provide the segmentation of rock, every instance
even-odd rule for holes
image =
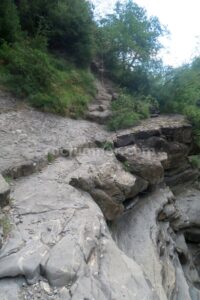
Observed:
[[[42,174],[36,174],[26,178],[22,178],[14,183],[12,197],[16,200],[13,209],[13,214],[23,217],[23,223],[17,224],[17,231],[12,230],[10,236],[21,234],[22,244],[17,238],[10,244],[5,245],[2,258],[0,255],[0,277],[24,276],[29,284],[35,284],[30,286],[20,287],[20,293],[24,298],[39,297],[43,300],[54,299],[48,294],[49,289],[37,284],[38,279],[42,276],[47,278],[52,286],[57,286],[56,299],[89,299],[106,300],[111,298],[132,300],[135,296],[141,298],[157,299],[156,293],[152,292],[152,287],[146,279],[140,266],[121,252],[112,239],[106,223],[100,210],[88,193],[77,190],[68,184],[71,174],[79,173],[79,160],[87,167],[87,161],[92,161],[90,156],[82,156],[78,159],[58,159],[56,163],[47,167]],[[119,170],[125,172],[112,153],[110,161],[114,161]],[[101,160],[108,159],[109,153],[104,156],[99,155],[99,168],[101,165]],[[132,175],[124,178],[126,182]],[[130,193],[127,187],[126,194]],[[93,161],[97,160],[95,155]]]
[[[134,146],[129,146],[125,147],[116,149],[115,153],[117,157],[120,161],[122,161],[127,164],[128,170],[132,173],[139,176],[153,185],[158,184],[164,180],[164,170],[162,164],[163,161],[167,160],[167,154],[165,153],[156,153],[156,152],[152,150],[152,151],[146,149],[142,150],[141,148]]]
[[[9,202],[9,199],[10,189],[8,184],[2,176],[0,173],[0,207],[6,206]]]
[[[166,204],[160,213],[159,212],[158,219],[160,221],[171,221],[178,218],[177,211],[174,205],[172,204]]]
[[[174,141],[186,144],[192,142],[192,127],[186,120],[183,116],[179,115],[167,116],[160,116],[159,117],[142,121],[141,124],[129,129],[124,130],[120,130],[117,134],[113,136],[114,143],[116,147],[124,147],[133,144],[139,140],[144,140],[148,139],[152,137],[163,137],[168,141]]]
[[[132,175],[124,170],[123,167],[117,160],[112,152],[107,152],[99,149],[93,158],[87,156],[83,156],[80,158],[81,164],[79,168],[75,171],[75,175],[72,171],[71,176],[70,184],[91,194],[91,195],[101,208],[105,216],[109,221],[115,218],[123,212],[123,202],[127,199],[133,198],[139,193],[143,191],[147,188],[148,184],[145,180],[139,177]]]
[[[73,153],[76,153],[83,149],[93,145],[94,147],[96,140],[105,140],[109,139],[110,134],[104,130],[103,130],[101,126],[84,120],[74,120],[47,113],[43,113],[32,109],[24,109],[17,111],[10,111],[7,113],[0,114],[0,172],[4,175],[10,175],[15,178],[29,175],[33,172],[41,171],[48,163],[48,153],[57,156],[55,157],[64,155],[59,149],[67,149],[69,152],[71,157]],[[27,139],[19,140],[19,134],[14,133],[18,129],[27,135]],[[2,99],[0,94],[0,108]]]
[[[22,250],[17,253],[12,254],[6,257],[0,259],[0,278],[10,277],[14,277],[22,275],[25,276],[26,280],[31,284],[36,282],[39,278],[40,274],[40,266],[42,261],[44,257],[48,252],[48,248],[43,245],[39,242],[29,242]]]
[[[188,168],[188,169],[181,171],[183,172],[179,172],[176,174],[166,173],[165,176],[165,180],[166,184],[172,187],[185,183],[190,182],[195,182],[199,176],[199,171],[196,169]]]
[[[89,121],[95,122],[101,124],[106,124],[112,115],[110,105],[111,105],[113,90],[112,84],[107,79],[102,82],[100,80],[96,80],[96,84],[97,94],[93,102],[88,105],[88,110],[86,113],[86,119],[91,120]]]
[[[14,278],[12,279],[4,279],[0,280],[0,299],[3,300],[21,300],[21,289],[24,282],[25,281],[21,278],[14,279]]]
[[[189,186],[188,180],[194,177],[187,156],[192,147],[192,128],[183,117],[177,115],[171,116],[160,116],[154,119],[142,121],[140,125],[114,134],[107,133],[101,126],[85,121],[73,120],[39,112],[24,107],[11,111],[7,110],[0,115],[0,172],[19,179],[13,180],[11,193],[12,205],[3,208],[12,225],[9,233],[0,250],[0,299],[11,300],[38,300],[78,300],[87,299],[104,300],[113,299],[138,300],[142,299],[155,300],[165,300],[200,299],[199,241],[200,237],[199,208],[199,191]],[[89,108],[90,112],[104,115],[108,112],[114,89],[107,80],[103,84],[99,82],[97,97]],[[163,180],[165,170],[165,182],[181,183],[184,178],[187,184],[173,187],[176,197],[172,193]],[[121,162],[117,160],[112,148],[114,140],[116,148],[115,153]],[[0,110],[7,100],[2,100],[0,92]],[[57,159],[49,164],[50,154]],[[135,146],[138,153],[131,153]],[[99,150],[96,145],[105,148]]]
[[[41,289],[45,291],[47,294],[51,295],[52,294],[52,290],[48,282],[42,281],[41,280],[40,285]]]
[[[184,232],[185,238],[187,242],[195,243],[199,244],[200,242],[200,228],[191,227],[191,228],[184,230]]]
[[[133,259],[141,266],[144,271],[145,275],[152,286],[159,299],[165,300],[169,299],[176,287],[176,269],[173,263],[173,259],[170,258],[170,253],[173,252],[173,242],[168,232],[169,230],[169,226],[166,222],[162,228],[157,222],[157,217],[158,213],[164,205],[168,203],[168,199],[171,194],[170,189],[166,188],[164,189],[157,190],[141,198],[133,209],[126,213],[125,217],[121,217],[113,223],[111,229],[113,237],[120,249],[129,257]],[[159,255],[160,251],[161,258]]]
[[[111,112],[109,110],[99,111],[99,109],[96,111],[90,111],[86,114],[86,118],[91,121],[101,124],[106,124],[110,118],[111,116]]]
[[[200,221],[199,217],[200,211],[199,198],[200,200],[200,191],[196,189],[191,186],[180,186],[176,191],[175,189],[176,196],[176,200],[175,205],[177,212],[178,210],[180,215],[179,219],[173,222],[173,227],[177,230],[175,231],[182,230],[187,230],[191,228],[199,228],[200,226]]]
[[[65,286],[73,283],[76,279],[77,273],[81,266],[83,260],[82,254],[79,247],[73,238],[67,235],[56,245],[53,248],[51,252],[48,260],[43,267],[46,277],[52,286]]]

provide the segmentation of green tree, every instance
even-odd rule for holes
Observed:
[[[19,37],[21,33],[19,21],[19,19],[16,6],[15,5],[13,0],[1,0],[0,3],[0,44],[4,41],[11,43],[16,41]]]
[[[92,58],[93,42],[93,30],[94,24],[92,18],[92,12],[89,3],[85,0],[15,0],[19,11],[22,29],[27,32],[30,37],[38,35],[46,36],[50,49],[64,53],[80,64],[85,65],[89,64]]]
[[[133,1],[129,0],[124,3],[117,2],[114,13],[109,15],[109,16],[100,22],[102,26],[100,32],[102,36],[103,44],[101,48],[101,51],[107,66],[112,69],[122,69],[131,72],[135,70],[135,68],[142,67],[148,68],[150,61],[156,60],[156,56],[161,47],[159,40],[159,37],[164,33],[164,29],[159,22],[159,20],[155,17],[148,18],[145,10],[137,5]]]

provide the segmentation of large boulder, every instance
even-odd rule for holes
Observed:
[[[164,179],[164,170],[162,165],[162,161],[163,162],[167,160],[167,154],[163,152],[156,153],[154,150],[142,149],[138,147],[134,146],[126,146],[128,147],[119,148],[115,150],[115,155],[116,153],[117,158],[126,164],[129,171],[134,174],[137,175],[146,180],[152,185],[157,184],[163,181]]]
[[[123,212],[124,208],[123,203],[126,199],[134,198],[138,194],[146,189],[148,185],[148,182],[140,177],[131,174],[125,171],[123,165],[116,158],[113,152],[109,151],[104,151],[100,149],[96,149],[92,155],[83,155],[78,158],[80,162],[80,167],[70,174],[71,177],[70,184],[77,188],[85,191],[89,193],[101,208],[106,218],[106,219],[110,220],[114,219]]]

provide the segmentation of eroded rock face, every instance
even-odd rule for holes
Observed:
[[[150,195],[142,198],[133,209],[129,211],[124,218],[122,217],[113,223],[111,229],[114,239],[122,251],[129,257],[133,259],[141,266],[144,271],[145,275],[151,283],[160,300],[161,299],[199,299],[200,293],[198,288],[200,280],[194,260],[197,256],[191,254],[183,233],[175,233],[172,226],[173,220],[178,218],[182,219],[182,213],[180,210],[178,215],[173,214],[176,209],[171,209],[173,196],[169,189],[158,189]],[[168,211],[168,218],[162,219],[164,220],[158,223],[158,215],[164,211],[166,215]],[[198,205],[198,213],[200,208]],[[196,253],[193,247],[194,254]]]
[[[145,121],[140,125],[128,130],[120,131],[115,135],[113,137],[113,142],[116,148],[115,152],[118,158],[119,159],[126,162],[130,166],[130,170],[133,174],[137,174],[149,181],[150,184],[157,184],[165,178],[165,182],[170,186],[174,186],[186,181],[195,181],[198,176],[198,172],[191,167],[187,157],[193,147],[192,140],[192,127],[182,116],[177,115],[172,117],[168,116],[161,116],[157,118]]]
[[[165,137],[169,141],[174,141],[186,144],[190,144],[192,141],[192,127],[183,116],[179,115],[161,116],[156,118],[145,120],[139,125],[127,130],[122,130],[113,135],[114,142],[116,147],[124,147],[135,143],[139,140],[146,140],[152,137]]]
[[[135,176],[131,174],[124,170],[123,165],[119,163],[115,157],[114,153],[110,151],[106,152],[99,149],[93,155],[93,157],[89,156],[82,156],[77,159],[80,161],[80,166],[75,172],[71,172],[70,176],[71,176],[70,184],[78,188],[88,192],[98,204],[101,208],[107,220],[112,220],[118,216],[123,213],[124,208],[123,203],[126,199],[134,198],[138,194],[146,189],[148,185],[148,182],[140,177]]]
[[[149,149],[144,149],[134,146],[126,146],[128,147],[124,147],[116,149],[115,153],[118,159],[127,164],[127,167],[130,172],[139,176],[145,180],[149,182],[149,184],[153,185],[158,184],[164,180],[164,169],[162,163],[162,162],[167,160],[167,154],[163,152],[156,153],[154,150]]]
[[[122,131],[113,136],[106,132],[101,126],[85,121],[77,121],[37,112],[27,107],[20,108],[11,101],[4,112],[0,95],[0,142],[0,173],[7,174],[16,179],[11,182],[11,202],[0,211],[2,217],[6,217],[0,225],[2,231],[7,231],[0,249],[0,299],[13,300],[25,300],[29,299],[56,300],[142,300],[192,300],[200,299],[199,286],[200,269],[199,228],[199,190],[186,186],[186,193],[182,187],[174,195],[166,185],[170,181],[174,184],[183,180],[194,179],[194,173],[189,164],[187,157],[192,145],[191,126],[180,116],[166,116],[144,121],[141,125],[126,131]],[[107,108],[108,94],[102,90],[100,103],[93,103],[90,107],[90,113],[97,111],[102,117]],[[106,151],[96,148],[96,144],[105,147],[104,141],[108,141],[109,146],[115,144],[117,149]],[[0,193],[8,188],[3,178],[0,187]],[[105,219],[109,220],[109,229]]]
[[[152,300],[156,298],[144,276],[142,269],[133,261],[120,251],[112,239],[108,230],[102,213],[89,194],[79,191],[68,184],[70,177],[70,171],[75,170],[79,164],[76,160],[72,161],[64,158],[57,161],[46,169],[42,174],[34,175],[28,178],[18,180],[13,188],[12,197],[16,200],[11,212],[11,217],[15,224],[8,239],[0,253],[0,278],[8,277],[24,276],[29,284],[35,286],[40,278],[44,284],[36,289],[36,295],[40,294],[41,299],[53,299],[47,294],[54,295],[54,287],[57,287],[57,293],[54,299],[105,299],[137,299],[147,298]],[[25,296],[32,291],[32,287],[19,287],[20,293]],[[52,287],[45,287],[45,277]],[[64,292],[65,297],[61,298]]]

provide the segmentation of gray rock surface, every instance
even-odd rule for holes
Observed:
[[[153,137],[160,137],[164,136],[170,141],[174,141],[182,143],[191,143],[192,139],[192,127],[184,117],[180,115],[168,115],[164,116],[159,116],[159,117],[142,121],[141,124],[132,128],[118,131],[117,133],[113,135],[114,142],[116,147],[124,147],[135,143],[139,140],[147,139]]]
[[[127,199],[134,198],[138,194],[146,189],[148,185],[147,181],[139,177],[132,175],[124,170],[123,165],[119,163],[115,157],[114,153],[111,151],[104,151],[100,149],[97,149],[95,154],[87,156],[88,155],[82,156],[77,158],[80,163],[80,167],[70,173],[71,179],[70,184],[74,186],[90,193],[94,200],[98,203],[102,210],[107,220],[111,220],[115,218],[119,215],[123,213],[123,202]]]
[[[137,264],[122,253],[113,241],[108,230],[101,211],[88,194],[77,190],[68,184],[71,175],[70,171],[75,170],[79,163],[75,160],[61,158],[45,169],[42,173],[19,179],[14,183],[12,196],[15,201],[11,211],[11,216],[15,224],[9,237],[0,253],[0,278],[9,277],[24,276],[29,284],[37,284],[38,280],[48,279],[49,283],[58,289],[57,299],[62,299],[62,294],[69,294],[69,299],[105,299],[136,299],[148,297],[153,300],[154,297],[141,269]],[[26,296],[33,288],[28,286],[25,290],[20,288],[21,293]],[[43,296],[43,291],[38,287],[38,292]],[[66,290],[63,292],[64,286]]]
[[[50,114],[45,114],[34,110],[26,109],[21,109],[23,110],[0,114],[0,173],[8,174],[15,178],[25,175],[26,176],[43,168],[49,161],[48,154],[51,153],[50,158],[55,156],[64,155],[63,150],[68,150],[72,156],[74,155],[86,146],[94,146],[96,140],[107,140],[108,134],[99,125],[82,120],[77,121]]]
[[[122,161],[126,164],[128,169],[130,172],[139,176],[153,185],[158,184],[164,180],[164,169],[162,163],[162,162],[167,160],[167,153],[163,152],[156,153],[154,150],[151,151],[147,149],[142,150],[141,148],[134,146],[126,146],[128,147],[124,147],[118,148],[116,149],[115,153],[118,159]]]
[[[9,204],[0,211],[0,220],[4,220],[0,226],[0,231],[7,231],[0,249],[0,299],[7,300],[93,300],[167,300],[200,300],[200,257],[199,206],[200,191],[188,185],[174,189],[175,197],[163,181],[165,172],[165,183],[167,177],[174,183],[193,178],[194,173],[189,164],[187,156],[192,146],[192,129],[182,116],[161,116],[155,119],[147,120],[134,128],[114,134],[107,133],[102,126],[87,121],[73,120],[49,114],[43,114],[27,107],[18,105],[14,98],[0,92],[0,172],[13,178],[10,183],[11,193]],[[104,90],[100,87],[101,103],[93,103],[89,108],[90,112],[105,113],[113,91]],[[96,148],[96,144],[108,149],[113,142],[118,149],[107,151]],[[131,153],[134,142],[139,149],[137,155]],[[152,150],[150,160],[143,150]],[[3,185],[9,187],[1,177],[0,192]],[[157,186],[153,189],[147,189],[152,185]]]

